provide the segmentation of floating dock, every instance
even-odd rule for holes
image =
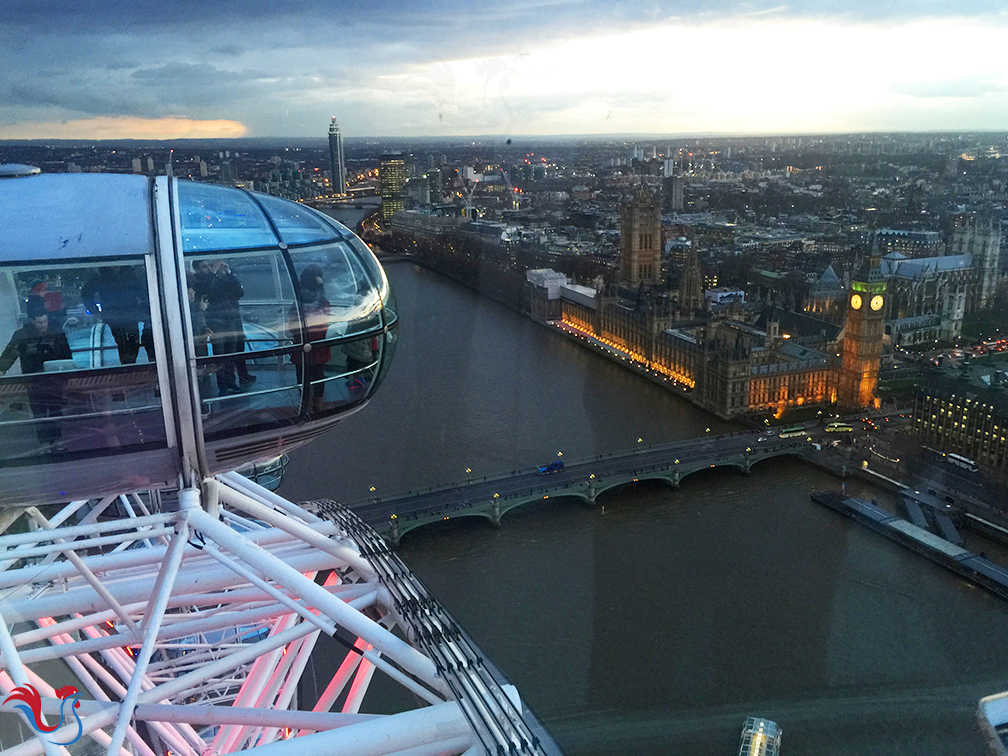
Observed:
[[[1008,573],[1007,569],[933,534],[866,501],[832,492],[811,494],[812,500],[860,522],[875,531],[917,552],[934,562],[1004,599],[1008,599]]]

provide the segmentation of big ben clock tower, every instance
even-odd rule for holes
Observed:
[[[884,313],[886,290],[886,283],[880,267],[880,259],[875,251],[862,266],[851,285],[848,302],[842,349],[842,360],[838,396],[839,403],[845,408],[856,409],[876,406],[875,392],[878,381],[884,330]]]

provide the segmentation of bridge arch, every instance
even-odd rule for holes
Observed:
[[[796,448],[792,449],[780,450],[751,458],[750,469],[768,460],[783,457],[797,457],[803,461],[807,461],[808,455],[804,448]]]
[[[656,472],[638,474],[635,478],[621,481],[616,481],[606,484],[598,484],[596,487],[595,496],[596,502],[604,494],[608,494],[621,488],[635,485],[640,483],[655,482],[665,483],[669,488],[674,488],[674,484],[671,472]]]
[[[680,483],[688,477],[692,476],[698,473],[708,472],[713,469],[732,468],[742,473],[747,472],[744,463],[737,460],[727,460],[716,463],[692,467],[681,467],[679,470],[679,479]]]
[[[552,500],[557,500],[570,498],[577,499],[586,504],[590,503],[587,493],[583,491],[569,490],[562,490],[557,493],[546,496],[531,497],[520,500],[516,500],[509,502],[502,502],[500,505],[500,513],[502,520],[505,514],[506,514],[530,504],[542,503],[545,499]]]
[[[446,520],[444,516],[437,518],[420,518],[412,520],[406,519],[397,519],[398,537],[397,541],[401,541],[406,534],[420,529],[434,527],[451,520],[458,520],[464,518],[481,518],[492,524],[493,520],[492,513],[479,510],[465,511],[454,512],[448,515]]]

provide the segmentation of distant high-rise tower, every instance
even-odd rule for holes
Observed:
[[[967,291],[965,311],[970,313],[987,308],[992,304],[997,283],[1001,235],[1001,222],[993,218],[973,215],[961,226],[954,230],[951,245],[951,254],[956,255],[971,254],[973,277]]]
[[[679,288],[679,305],[680,313],[687,317],[693,317],[697,310],[701,308],[704,299],[703,278],[697,253],[691,247],[681,274]]]
[[[379,169],[379,186],[382,199],[381,216],[383,220],[388,220],[396,211],[405,209],[404,192],[407,176],[405,161],[401,153],[384,154],[381,158]]]
[[[684,208],[684,178],[680,175],[674,175],[664,180],[664,185],[668,194],[666,198],[668,208],[675,212],[681,212]]]
[[[852,282],[849,294],[847,313],[843,334],[842,358],[838,396],[839,403],[846,408],[865,408],[874,405],[882,351],[885,318],[884,314],[886,283],[880,264],[880,259],[876,249],[864,263]]]
[[[329,141],[331,176],[331,186],[334,194],[343,195],[347,194],[347,186],[343,139],[335,116],[333,115],[329,130]]]
[[[638,187],[629,199],[620,206],[620,275],[622,280],[634,287],[640,283],[651,284],[657,282],[660,276],[661,224],[661,207],[660,198],[644,187]]]

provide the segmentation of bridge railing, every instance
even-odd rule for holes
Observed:
[[[435,486],[386,497],[373,497],[352,503],[351,507],[380,502],[387,506],[425,495],[467,489],[477,483],[512,480],[523,475],[535,475],[538,479],[538,468],[518,469],[494,475],[475,476],[465,481],[456,481],[440,486]],[[619,451],[579,459],[566,465],[566,471],[581,467],[588,467],[603,460],[630,459],[646,452],[672,452],[695,445],[700,439],[694,438],[683,441]],[[551,477],[546,485],[534,486],[527,491],[511,492],[497,498],[507,501],[569,488],[585,486],[588,481],[565,481],[561,483]],[[612,475],[643,475],[666,471],[670,472],[680,466],[668,461],[617,473]],[[790,443],[753,449],[749,454],[763,455],[796,449],[808,445],[802,439]],[[712,440],[747,436],[759,436],[759,431],[738,431],[712,436]],[[428,511],[432,514],[446,510],[446,505],[440,504],[418,511]],[[464,499],[457,507],[456,511],[472,507],[472,503]],[[492,497],[482,497],[480,504],[492,502]],[[743,456],[747,453],[736,453],[730,456]],[[683,464],[692,465],[698,461]]]

